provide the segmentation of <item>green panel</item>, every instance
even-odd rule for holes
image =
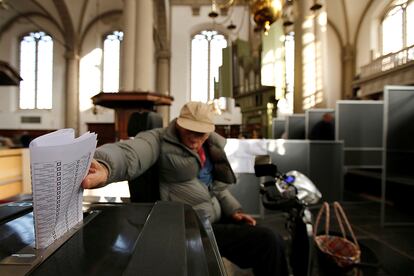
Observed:
[[[261,75],[262,85],[270,86],[274,86],[277,93],[277,98],[281,98],[285,90],[285,68],[284,59],[285,61],[284,52],[284,35],[282,23],[279,20],[271,25],[268,35],[262,35],[263,46],[262,57],[262,62]]]
[[[250,45],[248,41],[245,41],[243,40],[238,39],[233,43],[236,44],[237,50],[237,58],[239,59],[245,57],[249,57],[251,56]]]
[[[214,99],[218,99],[220,96],[220,92],[219,94],[220,88],[221,83],[216,81],[214,83]],[[219,69],[219,76],[221,80],[221,66]]]
[[[219,87],[218,91],[215,91],[215,98],[224,97],[232,97],[232,62],[231,64],[232,58],[232,49],[230,45],[222,50],[223,62],[223,63],[219,70],[220,79],[219,82]]]

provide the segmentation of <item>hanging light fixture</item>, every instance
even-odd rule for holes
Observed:
[[[253,18],[257,26],[254,30],[262,30],[267,34],[270,28],[270,25],[281,17],[282,13],[283,4],[284,0],[254,0],[251,5],[251,9],[253,16]]]
[[[287,6],[292,5],[293,0],[256,0],[242,1],[238,0],[250,5],[251,12],[254,20],[256,24],[255,31],[264,31],[266,35],[270,29],[270,25],[280,18],[285,4]],[[211,10],[208,16],[213,19],[217,18],[222,11],[226,11],[235,4],[236,0],[211,0]],[[237,26],[231,22],[227,27],[230,30],[234,30]],[[284,21],[284,25],[288,26],[294,23],[291,21]]]
[[[233,30],[237,28],[237,26],[231,21],[229,25],[227,27],[228,30]]]
[[[230,19],[231,19],[231,14],[233,10],[230,11],[230,16],[228,13],[230,9],[236,2],[236,0],[211,0],[211,10],[208,15],[208,16],[214,20],[220,15],[226,16],[227,18],[222,22],[217,23],[219,24],[223,24]],[[233,23],[233,20],[230,20],[230,23],[228,24],[226,28],[231,31],[235,30],[238,26]]]
[[[314,0],[313,3],[313,4],[310,8],[310,10],[314,11],[318,10],[322,8],[322,4],[319,3],[318,0]]]
[[[214,18],[218,17],[219,13],[219,12],[226,11],[234,4],[234,0],[211,0],[211,10],[209,14],[208,15],[209,17]]]
[[[217,9],[217,5],[215,0],[212,0],[211,9],[211,10],[208,15],[209,17],[214,19],[214,18],[218,17],[219,14]]]
[[[294,24],[293,5],[293,0],[286,0],[285,5],[284,4],[282,11],[283,9],[282,19],[283,17],[283,26],[286,27],[290,26]]]

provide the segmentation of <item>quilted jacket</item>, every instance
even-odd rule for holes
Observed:
[[[95,159],[102,163],[108,168],[109,174],[108,183],[126,180],[133,180],[152,166],[156,165],[159,172],[160,195],[162,200],[181,202],[191,205],[195,210],[199,210],[209,217],[210,222],[218,221],[222,214],[227,216],[242,208],[240,204],[227,189],[229,184],[235,183],[236,179],[225,154],[224,149],[226,139],[215,133],[211,133],[206,142],[210,157],[213,164],[213,182],[210,189],[196,177],[201,169],[201,163],[198,154],[180,143],[175,126],[175,119],[165,128],[154,129],[140,133],[133,139],[111,144],[105,144],[96,150]]]

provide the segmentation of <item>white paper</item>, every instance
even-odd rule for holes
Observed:
[[[33,197],[34,217],[36,248],[45,248],[68,231],[75,225],[83,219],[82,206],[83,191],[81,184],[89,169],[97,143],[97,135],[93,133],[88,132],[75,139],[74,129],[62,129],[57,131],[41,136],[33,140],[30,144],[31,174]]]

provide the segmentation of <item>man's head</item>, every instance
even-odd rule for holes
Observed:
[[[213,121],[213,114],[212,110],[210,106],[204,103],[198,102],[189,102],[183,106],[177,119],[177,128],[182,143],[189,148],[197,151],[207,139],[210,133],[214,131],[215,127]]]
[[[331,113],[324,113],[322,117],[322,119],[324,122],[331,123],[333,120],[334,119]]]

